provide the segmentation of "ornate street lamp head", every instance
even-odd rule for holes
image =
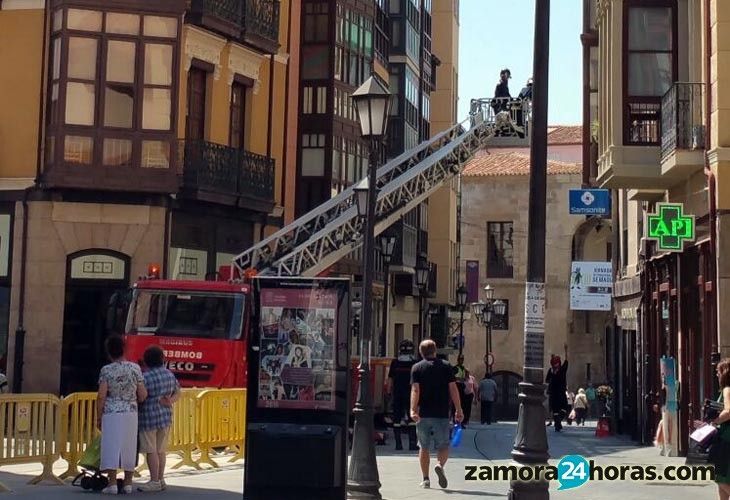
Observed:
[[[391,95],[374,76],[370,76],[352,95],[352,100],[356,109],[361,128],[361,134],[363,138],[381,138],[386,134],[388,118],[391,104]]]
[[[386,231],[386,232],[380,235],[379,239],[381,250],[381,254],[384,262],[387,266],[390,262],[393,254],[394,248],[396,241],[396,236],[393,234]]]

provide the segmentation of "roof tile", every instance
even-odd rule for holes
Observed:
[[[522,175],[529,175],[530,171],[530,159],[528,155],[512,152],[499,152],[494,150],[491,152],[480,151],[466,166],[463,171],[463,175],[467,177],[472,177]],[[549,160],[548,163],[548,175],[573,174],[580,174],[582,170],[580,165],[575,163],[569,163]]]

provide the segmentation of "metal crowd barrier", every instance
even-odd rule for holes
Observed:
[[[96,426],[96,393],[74,393],[62,399],[50,394],[0,395],[0,436],[2,444],[0,451],[0,468],[7,465],[40,463],[43,467],[42,473],[28,483],[37,485],[41,480],[63,485],[63,479],[73,478],[79,473],[78,463],[86,448],[99,432]],[[183,389],[180,397],[173,407],[173,419],[169,439],[168,452],[180,454],[180,461],[170,468],[175,469],[185,466],[200,469],[202,464],[219,467],[212,457],[217,449],[226,449],[233,453],[229,463],[245,458],[246,389]],[[53,464],[60,459],[67,461],[67,470],[58,477],[53,472]],[[9,491],[7,487],[0,483],[0,492]],[[138,470],[146,468],[143,463]],[[197,452],[200,456],[196,461]]]
[[[0,451],[0,465],[41,463],[43,467],[41,474],[30,480],[28,484],[37,484],[44,480],[63,485],[62,480],[53,473],[53,464],[60,457],[58,443],[60,436],[60,401],[58,397],[48,394],[26,394],[24,395],[3,395],[0,399],[0,435],[3,445]],[[10,491],[7,487],[0,483],[0,491]]]

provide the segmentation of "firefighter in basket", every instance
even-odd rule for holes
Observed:
[[[409,441],[409,450],[418,450],[416,432],[416,424],[409,417],[411,382],[411,369],[417,361],[415,354],[415,346],[411,340],[406,339],[399,344],[399,356],[391,362],[388,374],[387,392],[391,395],[393,416],[393,432],[397,450],[403,450],[402,437],[403,427],[407,429]]]

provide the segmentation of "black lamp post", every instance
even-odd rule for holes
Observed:
[[[370,355],[373,319],[372,314],[372,290],[374,266],[376,208],[377,200],[377,170],[379,158],[379,146],[386,132],[391,100],[389,92],[383,87],[375,77],[371,76],[351,95],[357,112],[361,128],[361,136],[369,142],[369,162],[366,196],[362,196],[364,186],[360,183],[356,198],[359,215],[365,217],[365,236],[363,258],[363,284],[360,344],[359,385],[357,399],[354,411],[354,426],[352,451],[348,474],[348,492],[351,498],[366,498],[381,499],[380,484],[373,438],[374,430],[372,399],[370,388]]]
[[[416,270],[416,280],[419,290],[419,344],[425,338],[426,328],[424,317],[424,308],[423,304],[428,284],[430,270],[426,261],[420,258]]]
[[[461,357],[463,353],[464,339],[464,333],[463,329],[464,321],[464,313],[466,308],[467,302],[467,297],[468,293],[466,288],[463,284],[458,287],[456,293],[456,297],[457,307],[460,313],[460,322],[459,345],[459,356]]]
[[[491,364],[489,361],[489,356],[492,352],[492,329],[497,317],[503,316],[506,311],[506,303],[499,299],[494,300],[494,289],[489,285],[484,286],[485,301],[480,301],[472,304],[472,311],[479,324],[484,326],[486,335],[485,342],[485,351],[484,360],[486,372],[491,374]]]
[[[393,253],[396,240],[395,235],[387,231],[380,236],[379,240],[384,269],[384,295],[382,317],[382,328],[380,344],[380,356],[386,356],[387,352],[387,347],[388,311],[390,299],[389,298],[389,282],[390,280],[389,267]]]

